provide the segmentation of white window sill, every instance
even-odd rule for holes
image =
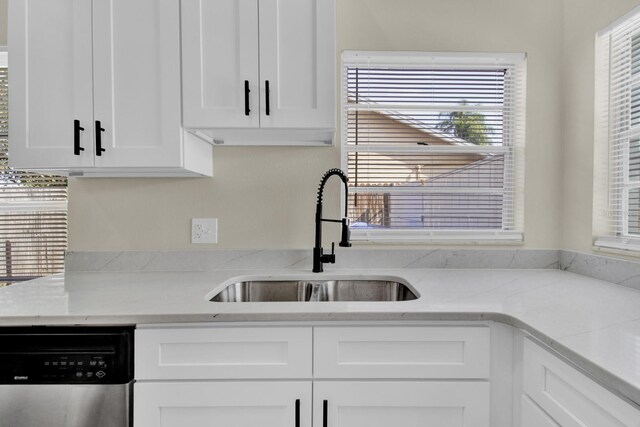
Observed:
[[[632,252],[640,252],[640,238],[635,238],[627,237],[629,238],[617,237],[596,237],[594,244],[594,247],[598,249],[612,249],[617,251]]]

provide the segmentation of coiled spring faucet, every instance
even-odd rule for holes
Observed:
[[[330,169],[324,175],[321,180],[318,191],[315,219],[315,243],[313,251],[313,272],[323,272],[323,263],[335,263],[335,245],[333,242],[331,254],[324,254],[322,246],[322,222],[327,222],[342,223],[342,229],[341,240],[338,246],[345,247],[351,247],[350,239],[349,220],[347,215],[348,199],[348,185],[347,187],[348,178],[342,170],[338,169]],[[345,212],[344,216],[341,220],[333,219],[326,219],[322,218],[322,208],[324,187],[328,179],[334,175],[339,176],[343,183],[345,188]]]

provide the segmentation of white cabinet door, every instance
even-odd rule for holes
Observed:
[[[523,369],[523,390],[526,395],[551,417],[559,425],[563,427],[640,427],[640,410],[636,409],[558,358],[554,355],[532,341],[525,339],[524,344]],[[524,422],[523,427],[528,425]]]
[[[288,129],[333,129],[335,125],[335,0],[182,0],[183,125],[187,128],[215,128],[238,129],[265,128]]]
[[[134,426],[139,427],[208,427],[212,426],[231,427],[311,427],[311,382],[166,382],[143,383],[137,382],[134,387],[135,404],[134,409]]]
[[[260,18],[260,95],[261,127],[276,128],[335,128],[335,0],[259,0]],[[268,101],[266,90],[267,83],[269,87]]]
[[[249,128],[259,126],[258,25],[258,0],[182,0],[182,39],[184,126],[188,128],[234,127]],[[248,96],[245,100],[245,83],[249,90]]]
[[[314,382],[314,426],[343,427],[434,426],[441,427],[489,427],[489,382]]]
[[[103,152],[98,152],[97,145],[95,163],[96,167],[169,167],[181,165],[180,66],[180,9],[179,0],[93,0],[94,116],[96,125],[94,140],[100,138]],[[98,121],[104,132],[97,129]]]
[[[534,402],[528,397],[522,394],[521,399],[521,422],[520,427],[559,427],[561,426],[552,419]]]
[[[9,30],[10,136],[11,142],[10,165],[18,169],[93,166],[93,124],[91,28],[91,2],[84,0],[11,0],[9,4]],[[74,137],[77,132],[79,146],[85,151],[78,150],[74,154]]]

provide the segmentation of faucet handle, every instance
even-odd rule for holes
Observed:
[[[320,258],[321,262],[324,263],[335,263],[335,242],[332,242],[332,250],[331,254],[322,254]]]

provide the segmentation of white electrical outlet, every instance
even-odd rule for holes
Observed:
[[[192,218],[192,231],[191,242],[195,244],[196,243],[217,243],[217,218]]]

